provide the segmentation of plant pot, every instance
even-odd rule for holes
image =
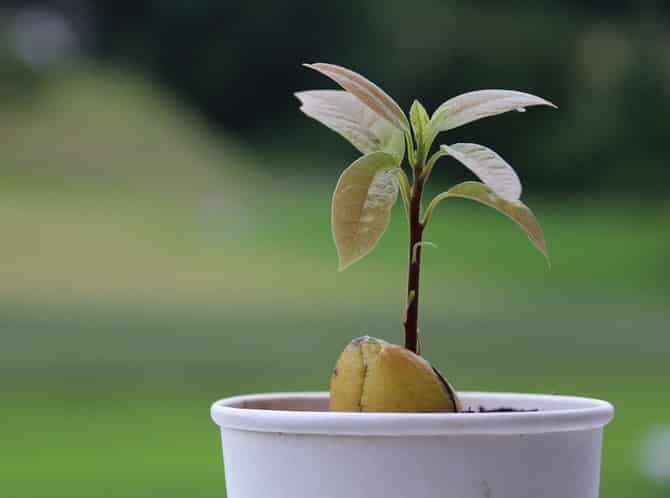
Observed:
[[[465,407],[493,409],[504,407],[539,411],[527,412],[460,413],[347,413],[327,411],[328,393],[281,393],[233,397],[216,402],[211,409],[212,418],[221,427],[228,498],[596,498],[598,494],[603,427],[613,418],[614,409],[608,402],[585,398],[547,395],[462,392],[460,396]]]

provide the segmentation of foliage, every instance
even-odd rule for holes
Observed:
[[[340,177],[333,196],[332,211],[333,233],[342,269],[365,256],[375,247],[388,226],[391,210],[401,189],[412,231],[411,203],[418,203],[417,216],[421,211],[421,193],[437,161],[444,156],[451,156],[467,167],[484,182],[464,182],[435,197],[429,205],[422,219],[416,219],[420,233],[426,227],[437,204],[450,196],[471,199],[498,210],[517,223],[539,250],[548,257],[542,230],[532,212],[520,201],[521,184],[514,169],[493,151],[481,145],[461,143],[449,146],[443,145],[429,158],[432,145],[438,134],[480,119],[511,111],[525,111],[526,107],[541,105],[555,106],[544,99],[522,92],[502,90],[485,90],[469,92],[447,100],[429,117],[424,107],[415,99],[408,119],[398,104],[379,87],[364,77],[348,69],[330,64],[317,63],[305,65],[328,76],[348,92],[313,91],[296,93],[304,113],[339,133],[365,154],[349,166]],[[401,167],[405,149],[399,140],[404,135],[414,182],[411,187]],[[421,241],[420,237],[411,243],[410,256],[413,260]]]

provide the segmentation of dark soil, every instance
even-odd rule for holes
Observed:
[[[509,407],[501,407],[492,409],[488,409],[480,405],[476,410],[469,406],[460,413],[515,413],[536,412],[540,409],[516,409]]]

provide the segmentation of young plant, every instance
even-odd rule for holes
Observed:
[[[407,301],[404,323],[405,349],[371,338],[356,338],[340,356],[331,381],[331,409],[362,411],[459,411],[459,404],[456,394],[443,377],[420,356],[419,327],[419,287],[423,236],[439,202],[452,197],[470,199],[493,208],[512,219],[526,234],[534,246],[548,259],[546,245],[540,225],[529,208],[521,202],[521,183],[514,169],[490,148],[472,143],[441,145],[433,152],[433,145],[438,134],[483,118],[538,105],[556,106],[546,100],[524,92],[501,90],[485,90],[469,92],[447,100],[430,116],[418,100],[413,101],[408,118],[398,104],[375,84],[351,70],[331,64],[317,63],[304,65],[334,80],[344,89],[296,92],[304,113],[344,137],[364,154],[341,173],[332,198],[332,231],[339,259],[339,269],[343,270],[372,251],[388,226],[392,209],[400,193],[408,219],[409,229]],[[426,184],[438,160],[451,157],[466,167],[482,181],[465,181],[439,194],[423,209],[422,198]],[[443,393],[435,397],[433,381],[438,380]],[[403,168],[405,154],[408,159],[411,181]],[[400,378],[392,372],[404,372]]]

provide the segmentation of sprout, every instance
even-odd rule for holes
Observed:
[[[523,112],[528,107],[542,105],[556,107],[549,101],[527,93],[504,90],[484,90],[468,92],[447,100],[430,116],[418,100],[412,104],[408,118],[397,103],[379,87],[359,74],[337,65],[314,63],[306,66],[332,79],[344,89],[296,92],[304,113],[344,137],[364,154],[344,170],[339,179],[332,200],[332,231],[339,259],[339,269],[343,270],[371,252],[382,237],[390,221],[391,210],[400,195],[403,201],[409,225],[407,309],[405,319],[405,347],[416,354],[419,350],[418,333],[419,286],[421,254],[423,234],[440,202],[451,197],[470,199],[493,208],[512,219],[526,234],[534,246],[549,260],[545,241],[540,225],[530,209],[521,200],[522,186],[518,176],[512,167],[494,151],[482,145],[467,143],[441,145],[431,154],[435,140],[439,133],[459,127],[477,120],[511,111]],[[422,194],[433,169],[442,157],[451,157],[466,167],[481,180],[461,183],[439,194],[423,209]],[[412,182],[402,167],[406,153],[412,176]]]

